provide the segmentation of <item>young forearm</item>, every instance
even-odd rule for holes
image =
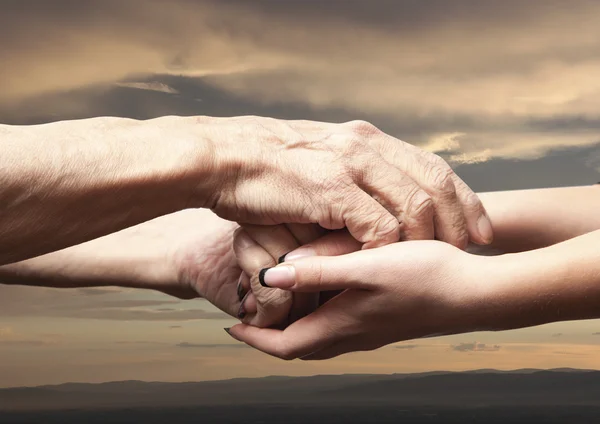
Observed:
[[[212,146],[199,132],[197,137],[179,134],[172,120],[181,118],[167,117],[149,121],[139,121],[117,118],[98,118],[24,127],[0,125],[0,135],[3,143],[0,171],[0,264],[15,262],[86,241],[189,206],[200,207],[202,200],[191,196],[210,179]]]
[[[490,217],[494,230],[494,241],[490,246],[480,247],[472,247],[473,251],[484,253],[489,251],[506,252],[518,252],[545,247],[595,230],[600,229],[600,185],[588,186],[479,193],[481,199]]]
[[[484,259],[488,264],[490,279],[481,285],[483,295],[481,304],[485,307],[483,329],[501,330],[525,327],[560,321],[591,319],[600,318],[600,231],[595,231],[542,249]]]

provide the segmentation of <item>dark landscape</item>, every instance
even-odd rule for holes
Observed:
[[[459,373],[437,372],[418,374],[316,376],[310,377],[273,377],[205,382],[169,383],[130,381],[90,384],[71,383],[53,386],[0,389],[0,423],[125,423],[134,422],[153,423],[166,422],[239,423],[271,422],[368,423],[408,422],[423,423],[440,422],[503,423],[507,422],[550,423],[591,423],[600,421],[600,371],[564,369],[550,370],[526,370],[511,371],[479,370]]]

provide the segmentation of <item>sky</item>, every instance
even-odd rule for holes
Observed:
[[[395,137],[442,155],[475,191],[487,191],[589,184],[600,181],[600,7],[596,0],[433,0],[259,1],[137,0],[123,1],[59,0],[49,1],[4,0],[0,17],[0,123],[21,125],[105,115],[145,119],[165,115],[255,115],[338,122],[364,118]],[[323,362],[279,361],[235,343],[221,330],[235,322],[202,300],[180,301],[159,293],[108,288],[61,290],[0,286],[0,387],[117,380],[182,381],[277,375],[415,372],[434,370],[498,369],[571,367],[600,369],[600,321],[562,323],[508,332],[470,334],[400,343],[372,352],[351,354]]]

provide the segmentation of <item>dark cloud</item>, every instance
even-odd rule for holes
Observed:
[[[553,336],[551,337],[558,338],[560,337],[564,334],[562,333],[555,333],[551,335]]]
[[[600,336],[600,332],[596,332],[594,333],[591,334],[595,336]]]
[[[489,345],[482,343],[478,343],[461,343],[458,345],[452,345],[451,348],[453,351],[462,352],[494,352],[500,350],[501,346],[497,345]]]

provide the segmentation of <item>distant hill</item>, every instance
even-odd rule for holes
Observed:
[[[564,369],[499,371],[486,369],[463,372],[436,372],[416,374],[370,375],[323,375],[308,377],[283,377],[277,376],[253,379],[237,379],[218,381],[173,383],[130,381],[114,382],[98,384],[76,383],[48,386],[0,389],[0,411],[25,411],[153,407],[160,408],[226,405],[279,405],[292,404],[329,405],[342,404],[365,405],[380,404],[401,406],[459,406],[464,407],[519,406],[600,406],[600,371]]]

